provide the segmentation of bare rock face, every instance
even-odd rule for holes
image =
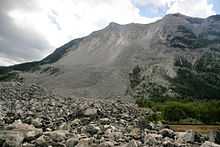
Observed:
[[[94,32],[88,36],[74,40],[57,49],[50,55],[41,61],[21,64],[6,68],[0,67],[0,80],[7,81],[14,79],[27,83],[35,82],[52,91],[57,95],[66,96],[103,97],[109,97],[129,95],[137,97],[175,97],[218,98],[220,94],[219,84],[220,79],[219,75],[220,59],[219,41],[220,35],[220,26],[219,15],[209,17],[205,19],[193,18],[179,14],[166,15],[163,19],[151,24],[135,24],[121,25],[112,23],[102,30]],[[23,71],[21,73],[13,71]],[[205,93],[202,89],[206,89]]]

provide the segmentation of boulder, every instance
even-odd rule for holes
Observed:
[[[85,138],[85,139],[80,140],[78,144],[77,143],[76,147],[91,147],[91,140],[89,138]]]
[[[146,134],[144,139],[144,143],[147,145],[152,146],[154,146],[160,143],[162,139],[162,135],[158,134]]]
[[[34,141],[36,145],[36,146],[43,147],[48,147],[50,144],[50,138],[47,136],[43,135],[41,136]]]
[[[191,131],[193,130],[189,130],[187,131],[182,133],[178,133],[177,138],[178,141],[180,142],[193,143],[195,140],[195,132]]]
[[[36,128],[32,125],[27,124],[23,123],[19,120],[17,121],[16,121],[12,124],[7,126],[6,129],[8,130],[6,131],[9,135],[10,134],[16,131],[17,132],[21,133],[23,135],[24,139],[24,140],[29,141],[33,140],[37,138],[41,135],[42,135],[43,131],[42,129],[38,129]]]
[[[159,132],[165,139],[165,137],[174,138],[176,134],[175,133],[174,131],[170,129],[165,128],[159,131]]]
[[[220,130],[216,130],[218,131],[213,131],[209,133],[209,141],[214,142],[218,144],[220,144]]]
[[[201,147],[220,147],[220,145],[216,144],[212,142],[207,141],[200,146]]]
[[[67,140],[66,143],[66,147],[74,147],[78,144],[79,140],[76,138],[71,138]]]
[[[42,129],[39,129],[33,128],[29,130],[26,131],[28,132],[24,132],[24,137],[26,141],[34,140],[35,139],[41,135],[42,135],[43,132]]]
[[[24,139],[24,137],[22,133],[18,132],[14,132],[10,131],[11,132],[7,132],[4,137],[5,138],[5,142],[3,143],[3,147],[21,147],[22,143]]]
[[[131,131],[131,136],[135,139],[140,139],[141,137],[141,132],[140,128],[133,128]]]
[[[216,130],[215,143],[220,144],[220,130],[218,130],[217,132]]]
[[[70,133],[66,130],[55,130],[57,131],[47,132],[43,133],[50,138],[52,140],[56,142],[62,142],[63,141],[68,137],[66,136]]]
[[[88,125],[86,128],[86,132],[90,134],[91,135],[97,134],[97,133],[101,131],[101,129],[99,127],[92,124]]]
[[[111,120],[108,118],[102,118],[101,117],[100,122],[102,125],[106,125],[110,124]]]
[[[32,120],[32,125],[37,128],[41,128],[42,126],[41,120],[42,121],[40,118],[36,118]]]
[[[110,141],[105,141],[107,142],[104,142],[98,145],[98,147],[114,147],[114,143]]]
[[[4,139],[2,135],[0,135],[0,146],[4,146],[3,145],[5,141],[5,137]]]
[[[135,140],[133,140],[129,142],[126,147],[138,147],[138,145]]]
[[[84,116],[89,117],[93,117],[97,115],[98,111],[96,108],[87,108],[83,113]]]
[[[176,144],[170,141],[164,141],[163,143],[163,147],[178,147],[175,145]]]
[[[64,122],[56,129],[61,130],[70,130],[71,128],[71,124]]]
[[[81,120],[79,119],[75,119],[70,123],[71,125],[71,127],[75,127],[79,125],[80,125]]]
[[[35,147],[35,145],[30,143],[25,142],[27,143],[22,144],[22,147]]]

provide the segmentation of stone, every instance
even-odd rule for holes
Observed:
[[[58,130],[70,130],[71,129],[71,125],[65,122],[63,122],[58,128]]]
[[[126,147],[138,147],[138,145],[135,140],[133,140],[129,142]]]
[[[182,133],[178,133],[177,138],[178,141],[180,142],[193,143],[195,140],[195,134],[192,130],[188,130],[188,131]]]
[[[50,140],[48,136],[43,135],[41,136],[35,140],[36,145],[40,147],[48,147],[50,145],[49,142]]]
[[[74,147],[78,144],[79,140],[76,138],[71,138],[67,140],[66,143],[66,147]]]
[[[4,142],[5,142],[5,138],[4,137],[0,135],[0,146],[2,147]]]
[[[22,147],[35,147],[35,145],[30,143],[25,142],[27,143],[22,144]]]
[[[204,143],[199,147],[220,147],[220,145],[213,143],[214,142],[205,141],[205,143]]]
[[[43,131],[44,130],[40,129],[32,128],[31,130],[27,130],[27,132],[24,132],[24,136],[25,140],[29,141],[32,140],[36,139],[37,138],[41,135],[42,135]]]
[[[104,133],[106,137],[110,136],[112,134],[113,130],[109,128],[110,129],[106,129],[106,131]]]
[[[85,139],[80,140],[78,144],[77,143],[76,147],[91,147],[90,144],[91,144],[91,140],[89,138],[85,138]]]
[[[98,145],[98,147],[114,147],[114,143],[110,141],[105,141],[107,142],[104,142]]]
[[[163,142],[163,147],[178,147],[175,143],[170,141],[171,140],[168,140]]]
[[[104,125],[109,125],[111,121],[109,118],[101,118],[100,121],[101,124]]]
[[[202,143],[206,141],[207,140],[209,139],[204,138],[206,137],[197,132],[195,132],[194,135],[194,142],[197,143]]]
[[[16,121],[12,124],[8,126],[7,127],[8,131],[9,130],[8,132],[13,131],[19,132],[23,134],[24,139],[28,141],[33,140],[37,138],[41,135],[42,135],[43,131],[42,129],[38,129],[33,126],[34,125],[28,125],[30,124],[23,123],[19,120],[17,121]]]
[[[91,135],[97,134],[97,133],[101,131],[101,129],[97,126],[90,124],[92,125],[88,125],[86,128],[86,132],[90,134]]]
[[[116,141],[118,141],[123,137],[123,133],[119,131],[115,132],[112,132],[110,136],[110,138],[112,138]]]
[[[140,128],[134,128],[130,131],[132,132],[130,133],[133,138],[136,139],[140,139],[141,135],[141,131]]]
[[[220,130],[218,130],[217,132],[216,130],[215,143],[220,144]]]
[[[146,134],[144,139],[144,143],[150,146],[154,146],[159,143],[157,142],[161,142],[162,138],[162,135],[154,134]]]
[[[71,123],[71,127],[75,127],[79,125],[80,125],[81,120],[79,119],[74,119]]]
[[[47,136],[51,139],[56,142],[61,142],[65,140],[67,136],[67,134],[68,134],[70,133],[66,130],[58,130],[50,132],[45,132],[46,137]]]
[[[165,139],[165,137],[174,138],[175,136],[175,134],[173,130],[164,128],[165,129],[160,130],[159,132]]]
[[[33,118],[30,116],[27,117],[23,119],[22,118],[22,122],[27,124],[31,124]]]
[[[87,108],[83,113],[84,116],[88,117],[92,117],[96,116],[98,111],[97,110],[96,108]]]
[[[36,118],[32,120],[32,125],[37,128],[41,128],[42,126],[41,120],[42,121],[40,118]]]
[[[62,143],[56,142],[54,143],[52,143],[52,147],[66,147],[66,145]]]
[[[8,134],[4,137],[6,138],[4,144],[3,142],[3,147],[21,147],[22,143],[24,139],[24,137],[22,133],[16,132],[9,132],[11,133],[6,133]]]

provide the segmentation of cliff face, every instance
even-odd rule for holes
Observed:
[[[151,24],[135,24],[121,25],[112,23],[104,29],[93,33],[86,37],[74,40],[57,49],[56,51],[41,61],[34,63],[35,69],[31,68],[33,63],[27,71],[20,73],[26,83],[36,82],[45,87],[60,95],[67,96],[73,95],[90,97],[95,96],[108,97],[121,95],[128,95],[150,97],[184,97],[207,98],[218,98],[220,94],[220,37],[220,16],[218,15],[209,17],[205,19],[195,18],[188,17],[180,14],[166,15],[163,19]],[[21,66],[10,67],[10,70],[22,70]],[[22,66],[25,67],[31,63]]]

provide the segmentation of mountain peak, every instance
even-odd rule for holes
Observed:
[[[110,21],[109,26],[114,26],[121,25],[115,22],[111,22]]]
[[[121,25],[115,22],[110,22],[108,26],[106,27],[109,28],[114,28],[120,26],[121,26]]]
[[[220,21],[220,15],[218,13],[217,15],[213,15],[208,17],[207,19],[210,20],[216,21]]]
[[[167,17],[180,17],[184,18],[188,16],[185,15],[180,13],[174,13],[170,14],[168,14],[164,17],[166,18]]]

